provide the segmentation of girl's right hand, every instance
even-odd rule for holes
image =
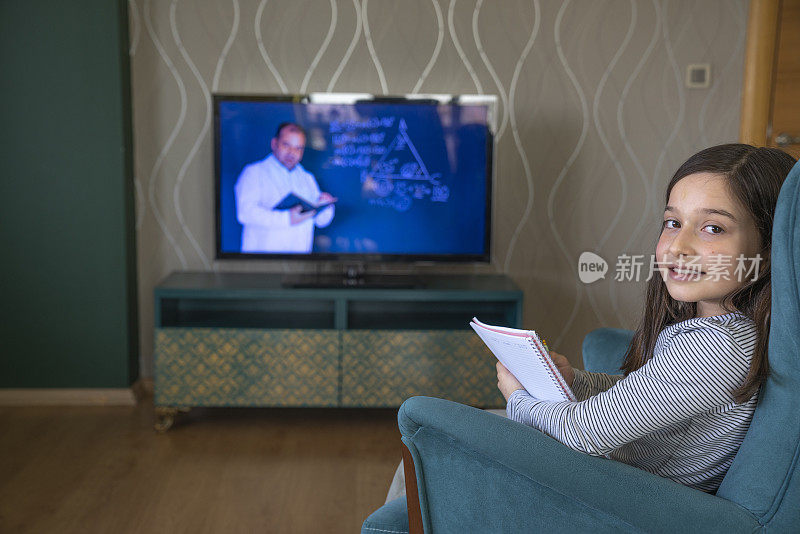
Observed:
[[[549,351],[550,356],[556,366],[567,384],[567,385],[571,387],[575,376],[573,368],[566,357],[554,351]]]

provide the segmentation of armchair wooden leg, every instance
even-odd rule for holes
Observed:
[[[424,534],[423,524],[422,520],[414,462],[410,452],[404,442],[402,445],[402,453],[406,488],[407,506],[409,522],[409,534]]]

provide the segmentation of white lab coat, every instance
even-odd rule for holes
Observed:
[[[292,253],[307,253],[312,251],[314,226],[323,227],[330,225],[334,215],[334,206],[330,206],[318,212],[317,215],[297,225],[291,225],[289,210],[272,210],[287,194],[292,193],[314,204],[321,193],[312,174],[308,173],[299,163],[290,171],[277,160],[273,154],[263,160],[247,165],[240,174],[234,187],[236,201],[237,219],[243,226],[241,252]]]

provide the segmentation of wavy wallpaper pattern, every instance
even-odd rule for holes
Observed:
[[[672,172],[690,155],[705,146],[737,140],[747,6],[744,0],[402,0],[129,0],[134,123],[136,219],[142,359],[141,376],[152,377],[153,287],[172,270],[271,271],[310,268],[287,262],[214,261],[214,204],[211,96],[214,92],[258,94],[328,92],[496,94],[499,101],[493,209],[492,260],[491,265],[446,267],[448,272],[506,272],[525,292],[524,323],[552,341],[552,346],[580,366],[580,344],[585,333],[598,326],[634,327],[642,308],[643,282],[613,280],[619,254],[652,254],[661,219],[664,188]],[[610,263],[606,278],[587,285],[578,279],[578,258],[583,251],[593,251]],[[687,89],[684,84],[687,64],[710,63],[712,84],[706,89]]]

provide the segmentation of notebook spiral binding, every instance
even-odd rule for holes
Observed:
[[[552,381],[557,384],[562,393],[571,401],[576,401],[570,390],[566,385],[560,373],[554,368],[552,363],[549,358],[544,358],[545,350],[538,342],[535,336],[528,337],[528,340],[531,345],[535,350],[539,358],[545,366]]]

